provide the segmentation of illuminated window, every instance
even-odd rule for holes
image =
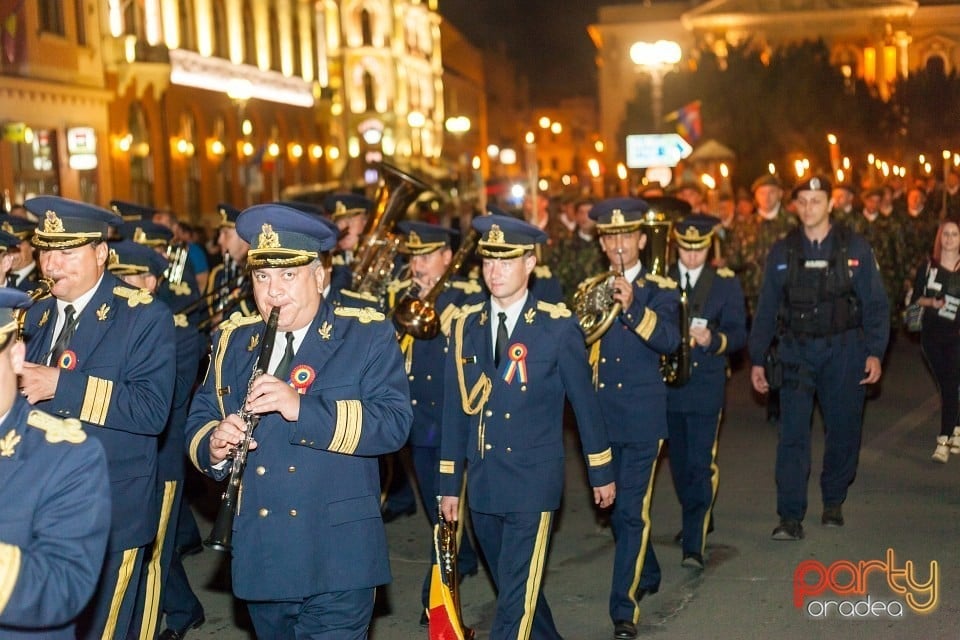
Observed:
[[[885,46],[883,51],[884,59],[884,78],[887,83],[891,83],[894,82],[897,76],[897,65],[896,67],[897,54],[896,47],[891,45],[892,46]]]
[[[212,2],[213,16],[214,37],[213,48],[213,55],[217,57],[225,59],[229,57],[228,24],[224,4],[220,2]]]
[[[243,21],[243,33],[244,51],[243,60],[245,64],[256,65],[255,27],[253,17],[253,13],[250,0],[246,0],[243,4],[243,9],[242,13]]]
[[[195,51],[197,50],[196,41],[195,22],[193,18],[193,2],[190,0],[179,0],[179,14],[180,48]]]
[[[864,81],[868,84],[874,84],[876,80],[876,50],[872,47],[866,47],[863,52],[863,58],[864,64],[863,73]]]
[[[39,15],[40,30],[46,32],[64,36],[65,32],[64,5],[63,0],[40,0],[38,9]]]
[[[280,37],[279,28],[279,21],[275,8],[271,6],[269,13],[269,23],[270,27],[269,31],[270,39],[270,67],[272,70],[281,71]]]
[[[77,44],[81,46],[87,46],[86,22],[84,6],[84,0],[75,0],[74,5],[75,9],[76,27],[76,34]]]

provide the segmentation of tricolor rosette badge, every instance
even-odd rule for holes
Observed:
[[[527,384],[527,372],[525,360],[528,352],[527,347],[521,343],[515,343],[508,348],[507,353],[510,363],[507,369],[504,371],[503,378],[507,384],[511,384],[515,376],[518,376],[522,384]]]
[[[302,364],[292,368],[290,376],[290,384],[296,389],[299,394],[303,395],[312,383],[316,377],[316,373],[313,368],[306,364]]]

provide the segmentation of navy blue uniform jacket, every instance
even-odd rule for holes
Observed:
[[[412,418],[408,388],[392,325],[373,309],[336,308],[324,301],[295,355],[290,378],[300,377],[301,402],[298,422],[289,422],[277,413],[263,415],[254,435],[259,447],[250,452],[243,481],[239,512],[234,521],[232,578],[235,595],[250,600],[300,599],[322,593],[368,588],[390,582],[387,544],[379,507],[380,488],[377,456],[398,450],[407,439]],[[231,318],[214,337],[210,369],[192,404],[186,430],[189,458],[199,470],[219,480],[229,474],[229,465],[221,470],[212,469],[209,456],[209,434],[227,414],[237,412],[246,394],[249,379],[259,354],[258,341],[266,326],[262,318]]]
[[[117,551],[146,545],[155,537],[157,525],[156,490],[158,437],[164,429],[171,407],[176,370],[174,324],[168,308],[145,291],[130,287],[109,273],[105,273],[97,290],[78,318],[77,329],[68,347],[76,356],[74,369],[61,369],[55,397],[37,404],[38,408],[62,418],[79,418],[88,434],[100,440],[106,453],[111,483],[112,523],[109,551]],[[24,328],[27,335],[27,360],[45,365],[52,342],[57,313],[55,298],[49,297],[35,303],[28,311]]]
[[[103,449],[95,439],[86,437],[78,423],[71,424],[35,410],[19,396],[0,427],[0,544],[0,637],[7,639],[17,638],[74,639],[74,625],[68,624],[87,604],[98,581],[110,527],[110,491]]]
[[[518,360],[504,358],[498,370],[494,365],[489,301],[463,307],[453,326],[446,366],[439,490],[443,496],[459,496],[466,460],[470,508],[483,513],[536,512],[553,511],[560,507],[564,478],[563,399],[566,394],[574,408],[591,486],[598,487],[614,481],[609,444],[597,397],[592,388],[582,333],[567,307],[539,301],[530,293],[510,338],[508,352],[524,347],[525,381]],[[487,402],[479,403],[485,384],[490,384]],[[472,416],[464,412],[464,404],[480,410]],[[511,364],[516,364],[511,377]]]

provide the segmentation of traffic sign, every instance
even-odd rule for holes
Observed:
[[[645,168],[657,166],[673,167],[692,153],[693,149],[685,139],[676,133],[665,134],[628,135],[626,139],[626,166],[630,168]]]

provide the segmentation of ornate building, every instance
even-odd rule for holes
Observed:
[[[850,78],[859,78],[876,87],[881,96],[888,96],[897,77],[930,65],[941,67],[948,73],[960,68],[960,6],[953,2],[919,2],[912,0],[710,0],[706,2],[661,2],[600,7],[597,22],[588,29],[598,51],[600,116],[601,131],[612,157],[622,156],[623,142],[614,138],[624,117],[626,103],[635,97],[638,82],[651,82],[651,71],[635,64],[628,53],[634,42],[674,41],[681,46],[685,56],[680,64],[695,64],[695,52],[706,47],[723,57],[728,46],[748,41],[763,52],[791,42],[822,38],[830,49],[833,62]]]

